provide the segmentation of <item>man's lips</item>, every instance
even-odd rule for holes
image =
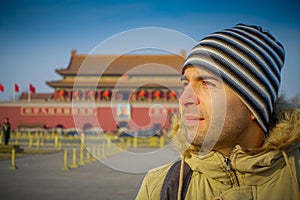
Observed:
[[[188,114],[185,114],[183,118],[184,118],[184,121],[185,125],[193,125],[198,124],[203,121],[206,120],[202,117]]]

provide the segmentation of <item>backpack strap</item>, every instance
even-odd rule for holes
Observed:
[[[160,195],[160,199],[163,200],[177,200],[177,192],[179,187],[179,183],[180,171],[181,160],[179,160],[174,163],[170,168],[168,172],[165,177],[162,187]],[[181,199],[184,199],[188,188],[192,173],[193,172],[187,163],[184,162],[184,166],[183,183],[181,197]]]

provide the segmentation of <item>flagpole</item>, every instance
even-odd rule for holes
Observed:
[[[29,89],[28,94],[28,102],[30,102],[31,98],[31,93]]]
[[[28,98],[28,102],[32,101],[31,100],[31,93],[33,93],[34,95],[35,91],[35,87],[30,84],[29,85]]]
[[[13,102],[15,102],[15,87],[14,89],[15,85],[13,88]]]

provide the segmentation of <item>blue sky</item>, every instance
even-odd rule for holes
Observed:
[[[176,30],[198,41],[207,34],[242,23],[259,25],[268,30],[285,46],[286,52],[285,66],[282,72],[282,92],[290,97],[300,93],[300,68],[298,59],[300,43],[300,4],[296,0],[276,1],[260,1],[256,0],[250,1],[200,1],[187,0],[183,1],[161,1],[157,0],[147,1],[98,1],[70,0],[66,1],[44,0],[19,0],[5,0],[1,2],[0,13],[0,82],[5,88],[5,92],[0,94],[0,101],[12,99],[14,82],[19,85],[21,92],[26,92],[30,82],[35,86],[37,92],[50,92],[54,90],[45,84],[46,81],[57,80],[62,78],[55,73],[55,69],[67,67],[72,49],[77,49],[78,53],[88,54],[101,42],[114,35],[134,28],[149,27],[161,27]],[[178,46],[178,53],[182,48]]]

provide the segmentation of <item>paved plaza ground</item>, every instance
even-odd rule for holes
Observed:
[[[11,160],[9,159],[0,160],[0,199],[5,200],[14,200],[18,199],[29,200],[34,200],[38,199],[47,200],[87,200],[102,199],[107,200],[111,199],[116,200],[125,200],[134,199],[136,195],[145,173],[128,173],[117,171],[108,167],[97,161],[78,168],[65,171],[61,170],[63,166],[63,152],[61,151],[55,153],[35,155],[30,155],[16,159],[17,170],[9,170],[9,166],[11,165]]]
[[[4,159],[0,160],[0,200],[15,200],[19,199],[26,200],[83,200],[130,200],[135,198],[144,176],[149,169],[171,162],[178,158],[178,153],[168,146],[165,148],[135,148],[124,151],[120,151],[114,154],[108,155],[100,162],[96,161],[77,168],[73,168],[67,171],[62,170],[64,163],[64,152],[62,151],[47,149],[42,149],[38,150],[40,154],[33,154],[31,153],[37,151],[33,149],[27,149],[30,154],[18,155],[16,161],[17,170],[9,170],[11,163],[11,159]],[[68,148],[68,165],[72,164],[72,149]]]

